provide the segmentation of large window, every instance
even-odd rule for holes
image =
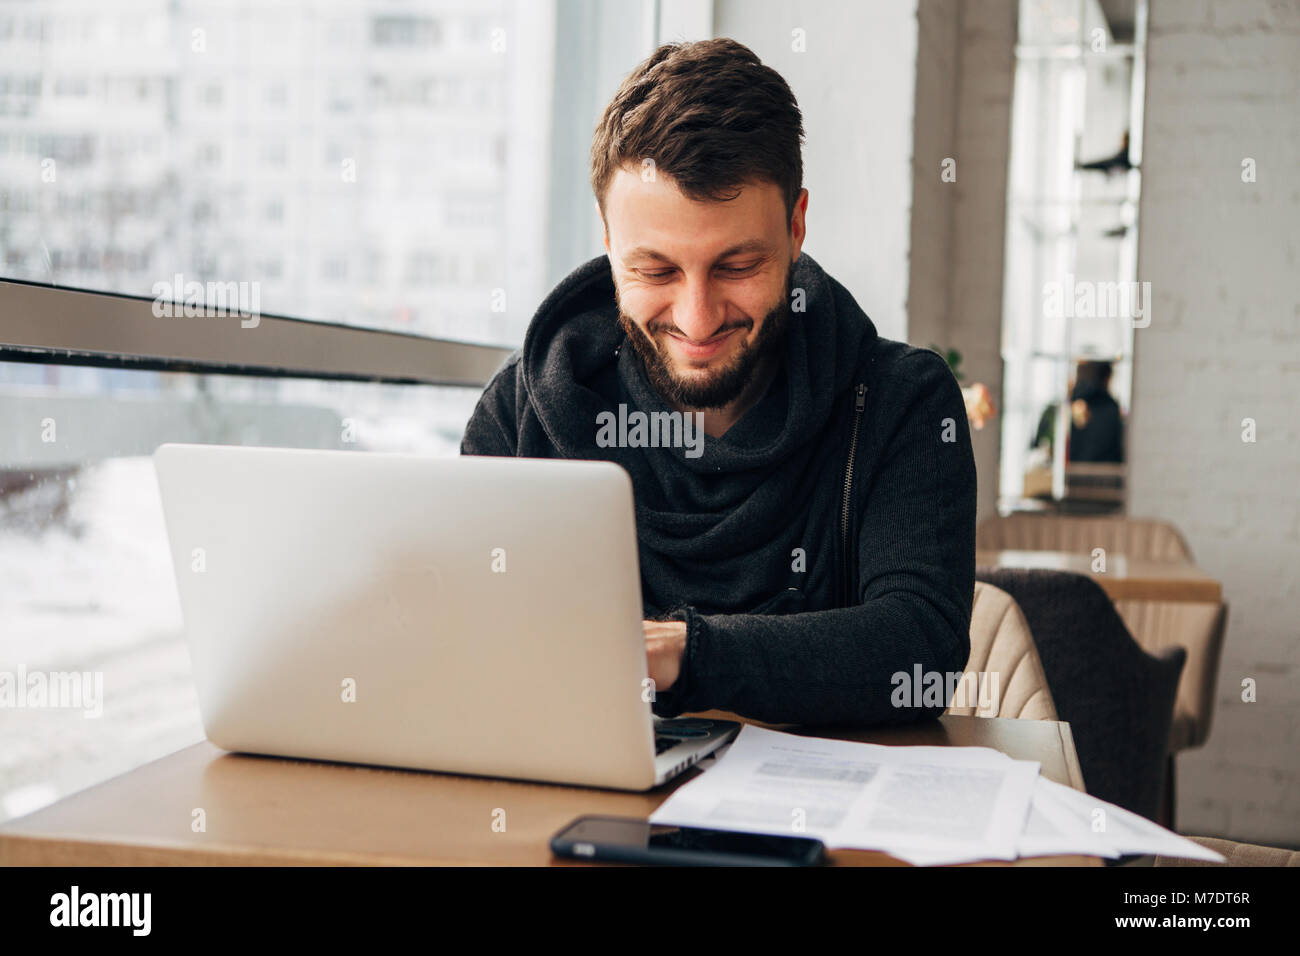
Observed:
[[[103,711],[93,718],[54,707],[0,709],[0,821],[202,738],[150,455],[160,442],[178,441],[455,454],[464,425],[489,374],[522,339],[530,315],[556,277],[547,239],[591,212],[578,148],[557,171],[550,159],[557,41],[579,43],[557,54],[584,72],[602,37],[597,7],[561,0],[564,16],[585,29],[557,35],[557,5],[546,0],[232,0],[0,0],[0,578],[0,672],[99,674]],[[572,122],[589,137],[595,90]],[[590,227],[572,252],[592,254]]]
[[[1094,0],[1021,0],[1008,195],[1002,348],[1004,365],[1000,501],[1002,511],[1041,507],[1076,512],[1110,512],[1123,506],[1125,468],[1123,422],[1130,404],[1134,334],[1149,318],[1148,291],[1135,280],[1140,188],[1146,2],[1105,6]],[[1089,411],[1097,400],[1118,406],[1118,423]],[[1111,431],[1110,441],[1096,441],[1103,428]]]

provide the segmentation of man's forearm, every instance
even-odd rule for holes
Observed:
[[[969,636],[945,617],[935,605],[910,593],[881,597],[855,607],[787,615],[701,615],[687,609],[689,631],[682,671],[682,688],[657,710],[666,716],[686,711],[721,709],[770,723],[806,723],[897,724],[939,715],[947,705],[919,705],[909,694],[905,706],[895,706],[896,673],[911,679],[918,665],[923,673],[961,672],[969,655]]]

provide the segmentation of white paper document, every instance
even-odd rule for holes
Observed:
[[[988,748],[938,747],[896,747],[800,736],[745,725],[727,752],[710,770],[675,791],[649,818],[654,823],[816,837],[830,848],[880,849],[898,856],[960,855],[964,859],[1015,859],[1039,769],[1037,762],[1015,760]]]
[[[887,746],[796,735],[745,725],[733,743],[721,750],[706,772],[678,789],[650,816],[651,823],[814,837],[830,848],[877,849],[915,865],[938,865],[1029,856],[1082,854],[1114,858],[1126,854],[1159,854],[1219,861],[1222,857],[1131,812],[1040,776],[1038,762],[1017,760],[988,747]]]
[[[1075,843],[1077,848],[1047,852],[1090,852],[1079,848],[1087,837],[1110,849],[1109,856],[1130,855],[1159,855],[1219,862],[1225,862],[1224,857],[1137,814],[1074,789],[1040,777],[1035,794],[1035,806],[1043,799],[1054,804],[1063,821],[1062,830]]]

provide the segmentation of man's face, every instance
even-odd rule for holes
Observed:
[[[643,362],[652,385],[672,404],[699,409],[722,408],[738,398],[764,357],[780,352],[789,311],[790,268],[802,246],[807,193],[801,193],[792,218],[787,219],[784,198],[776,185],[764,182],[745,185],[734,200],[702,203],[688,198],[661,172],[648,182],[636,171],[624,169],[614,175],[605,197],[605,245],[610,257],[622,325]]]

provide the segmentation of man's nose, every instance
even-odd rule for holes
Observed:
[[[673,324],[681,335],[696,343],[707,340],[717,333],[723,324],[725,316],[725,304],[714,295],[709,282],[705,280],[688,280],[673,308]]]

